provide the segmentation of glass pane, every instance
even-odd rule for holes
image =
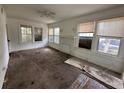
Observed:
[[[21,26],[21,33],[25,35],[30,34],[32,34],[31,29],[31,27]]]
[[[93,33],[79,33],[79,47],[82,48],[91,49],[92,41],[93,37]]]
[[[118,55],[119,48],[120,44],[120,39],[116,39],[106,38],[100,38],[99,40],[98,51],[101,52],[110,54],[114,55]]]
[[[86,37],[80,36],[79,39],[79,46],[80,48],[91,49],[92,41],[93,37]]]
[[[54,43],[60,44],[59,43],[59,36],[54,36]]]
[[[35,28],[35,41],[42,41],[42,28]]]
[[[60,28],[55,28],[54,31],[54,35],[59,35],[60,33]]]
[[[42,29],[38,29],[37,34],[41,34],[40,35],[42,34]]]
[[[21,29],[21,35],[23,44],[25,42],[31,42],[32,40],[32,31],[31,27],[27,26],[23,26],[22,24]]]
[[[49,42],[53,42],[53,36],[49,36]]]
[[[50,28],[49,31],[49,35],[53,35],[53,28]]]
[[[42,35],[35,35],[35,41],[42,41]]]
[[[22,35],[22,42],[25,43],[23,42],[28,42],[32,41],[32,36],[30,35]]]
[[[22,29],[21,34],[24,34],[25,36],[25,31],[23,30]]]
[[[26,34],[26,28],[25,27],[21,27],[21,32],[22,34]]]
[[[31,34],[31,28],[27,28],[27,34]]]

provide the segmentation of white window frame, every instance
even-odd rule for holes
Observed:
[[[49,36],[52,36],[53,40],[53,42],[49,42],[49,43],[60,44],[60,27],[52,27],[48,29],[53,29],[53,35],[49,35],[49,30],[48,33],[48,42],[49,40]],[[55,34],[55,28],[59,28],[59,35],[55,35],[54,32]],[[54,39],[56,37],[54,36],[59,36],[59,43],[56,43]]]
[[[77,31],[76,38],[75,37],[76,41],[74,40],[76,43],[76,47],[78,47],[80,49],[84,49],[90,51],[92,50],[94,37],[96,32],[95,33],[96,27],[96,22],[94,21],[90,21],[86,22],[82,22],[78,23],[77,27]],[[88,23],[90,22],[93,22],[94,27],[93,30],[92,34],[93,32],[93,37],[91,45],[91,49],[83,48],[84,47],[79,47],[79,33],[89,33],[87,32],[79,32],[79,28],[80,24],[81,24],[85,23],[83,24]]]
[[[53,34],[53,42],[56,44],[60,44],[60,27],[54,27]],[[59,28],[59,35],[55,35],[55,29],[58,28]],[[55,37],[58,36],[59,38],[59,43],[56,43],[55,41]]]
[[[48,28],[48,42],[51,43],[55,42],[54,41],[54,28],[50,27],[52,28]],[[49,35],[49,30],[52,29],[53,31],[53,35]],[[49,41],[50,36],[52,36],[53,40],[52,42]]]
[[[28,25],[22,25],[22,23],[19,27],[20,31],[20,41],[22,44],[25,43],[29,43],[33,42],[33,30],[32,26]],[[22,41],[23,37],[22,39],[22,34],[21,27],[30,27],[31,29],[31,39],[32,37],[31,41],[25,42]]]
[[[109,20],[121,18],[124,18],[124,17],[111,17],[113,18],[109,18],[98,20],[95,21],[96,23],[95,29],[96,35],[98,37],[97,42],[96,52],[99,54],[100,54],[112,57],[119,57],[120,53],[120,49],[122,42],[123,37],[117,36],[119,37],[112,36],[110,36],[98,35],[97,32],[98,34],[97,29],[98,24],[97,26],[98,21],[103,21],[101,20],[105,21],[103,20]],[[99,44],[99,40],[100,36],[102,38],[103,37],[116,39],[120,39],[120,43],[118,51],[118,54],[116,55],[111,54],[107,53],[101,52],[98,51]]]
[[[41,27],[34,27],[34,42],[39,42],[43,41],[43,28]],[[35,41],[35,33],[36,33],[35,29],[40,29],[42,33],[42,40],[38,41]]]
[[[104,36],[98,36],[97,49],[96,47],[97,51],[96,49],[97,53],[98,53],[109,56],[118,57],[120,53],[121,40],[121,37],[116,37]],[[100,38],[104,38],[113,39],[119,39],[120,41],[119,49],[118,50],[118,54],[116,55],[108,53],[98,51],[99,47],[99,40]]]

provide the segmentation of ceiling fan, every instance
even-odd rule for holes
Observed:
[[[55,17],[56,13],[53,12],[48,10],[41,10],[43,11],[38,11],[38,12],[40,15],[40,17],[44,17],[53,18]]]

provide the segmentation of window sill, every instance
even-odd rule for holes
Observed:
[[[59,43],[49,42],[49,44],[53,44],[60,45],[60,43],[58,44]]]
[[[84,51],[83,50],[87,52],[91,52],[101,56],[105,56],[109,58],[110,57],[116,59],[120,58],[119,57],[119,55],[113,55],[105,53],[99,52],[96,50],[97,51],[92,51],[92,49],[88,50],[90,49],[88,49],[77,47],[74,48]]]
[[[34,41],[34,43],[41,42],[43,42],[43,40],[41,41]]]
[[[115,58],[119,58],[119,55],[114,55],[101,52],[98,51],[94,52],[99,55],[103,55],[109,57]]]

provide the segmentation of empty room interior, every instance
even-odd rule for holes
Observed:
[[[0,88],[3,89],[123,89],[124,87],[124,4],[1,4],[0,7],[0,70]]]

